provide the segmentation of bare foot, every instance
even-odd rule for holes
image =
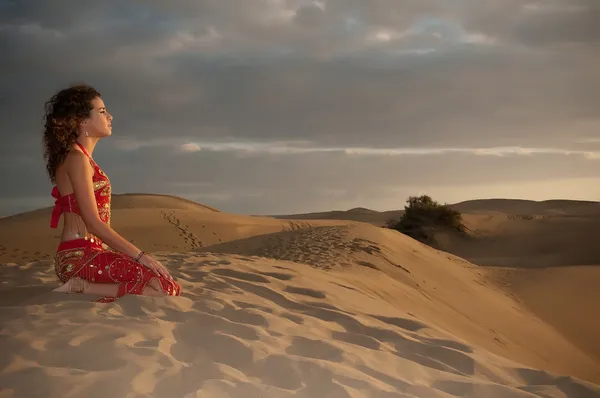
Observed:
[[[83,293],[89,286],[89,282],[81,278],[77,277],[73,277],[61,286],[53,290],[57,292],[76,293]]]

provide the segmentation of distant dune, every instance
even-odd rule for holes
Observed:
[[[468,239],[439,234],[440,251],[380,225],[401,211],[379,212],[363,208],[303,215],[262,217],[231,214],[169,195],[130,194],[113,196],[112,226],[141,248],[151,252],[166,265],[185,290],[183,297],[158,299],[128,296],[108,305],[91,303],[88,296],[52,293],[58,283],[51,264],[60,231],[49,229],[50,208],[0,219],[0,319],[2,323],[0,397],[132,396],[173,397],[386,397],[481,397],[485,398],[566,397],[600,397],[600,288],[600,252],[595,241],[600,212],[592,202],[470,201],[452,205],[463,211],[471,234]]]
[[[325,212],[320,212],[299,214],[283,215],[277,215],[269,216],[277,219],[300,220],[321,220],[325,219],[332,220],[337,220],[356,221],[368,223],[378,226],[383,226],[391,219],[398,219],[404,212],[404,210],[396,210],[381,212],[364,208],[355,208],[344,211],[340,210]]]
[[[515,215],[563,215],[600,216],[600,202],[567,200],[558,200],[536,201],[512,199],[484,199],[480,200],[472,200],[448,205],[462,213],[476,214],[481,213],[489,214],[494,213],[501,213]],[[283,215],[274,215],[270,217],[282,219],[331,219],[360,221],[382,226],[390,219],[397,219],[404,213],[404,209],[385,211],[381,212],[364,208],[355,208],[349,210]]]
[[[535,215],[600,215],[600,202],[569,200],[554,200],[538,201],[507,199],[490,199],[486,200],[475,200],[467,201],[451,205],[455,209],[464,213],[490,213],[495,212],[508,214]]]
[[[480,265],[505,266],[528,268],[563,265],[591,265],[600,264],[600,245],[596,244],[596,231],[600,231],[600,202],[553,200],[537,202],[533,201],[504,199],[491,199],[489,200],[475,200],[449,205],[463,214],[464,223],[470,231],[469,239],[445,232],[438,233],[436,237],[436,247],[460,256]],[[345,220],[361,221],[378,226],[384,225],[387,220],[400,218],[404,210],[380,212],[367,209],[354,210],[290,215],[273,216],[278,219]]]
[[[454,234],[440,233],[437,237],[438,248],[448,251],[481,265],[505,266],[523,268],[534,268],[554,266],[583,265],[593,265],[600,264],[600,247],[597,243],[597,232],[600,227],[600,216],[591,214],[585,216],[564,212],[563,214],[547,215],[522,215],[495,213],[491,214],[465,214],[463,218],[466,226],[471,230],[470,238],[465,239]]]
[[[127,193],[129,194],[112,195],[112,209],[132,209],[149,208],[154,209],[158,208],[165,209],[179,209],[204,211],[219,212],[219,210],[212,207],[179,197],[170,195],[154,194],[143,194]]]

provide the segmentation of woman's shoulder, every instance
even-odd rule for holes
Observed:
[[[77,159],[82,160],[80,159],[86,160],[88,159],[86,154],[85,154],[79,149],[73,146],[67,152],[65,159]]]
[[[80,150],[76,148],[71,148],[67,154],[65,158],[64,165],[68,171],[73,168],[77,169],[86,168],[92,168],[90,161],[86,154],[85,154]]]

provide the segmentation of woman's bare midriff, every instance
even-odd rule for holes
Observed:
[[[87,229],[83,220],[79,215],[65,212],[63,215],[64,219],[63,230],[61,234],[61,242],[85,238],[89,238],[93,237]]]

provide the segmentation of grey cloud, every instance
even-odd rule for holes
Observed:
[[[7,44],[9,64],[2,66],[13,78],[0,81],[4,94],[2,115],[14,119],[13,127],[29,138],[39,129],[39,110],[29,105],[47,99],[53,91],[77,79],[95,84],[116,110],[116,131],[132,134],[159,135],[176,131],[216,139],[225,136],[264,140],[302,136],[328,145],[341,139],[352,145],[442,145],[452,143],[529,144],[543,137],[550,142],[563,142],[570,139],[554,127],[568,121],[594,117],[600,100],[599,55],[581,50],[563,50],[551,53],[525,53],[506,47],[449,49],[425,56],[397,56],[394,41],[366,47],[346,24],[351,17],[362,30],[391,27],[402,32],[421,18],[432,18],[434,27],[441,20],[466,26],[467,31],[495,25],[486,21],[494,17],[499,26],[488,34],[506,37],[534,29],[539,40],[543,26],[550,28],[561,21],[571,27],[582,15],[592,18],[597,14],[577,12],[535,13],[525,19],[522,2],[454,1],[447,2],[378,0],[373,2],[330,0],[320,7],[309,1],[234,2],[216,1],[133,2],[124,7],[110,1],[90,5],[67,0],[49,5],[32,2],[4,2],[2,42]],[[222,51],[187,45],[212,32],[223,37]],[[322,53],[347,48],[342,58],[325,62],[309,59],[312,50]],[[64,32],[62,39],[22,30],[22,26],[32,26]],[[286,48],[303,48],[309,52],[285,60]],[[534,24],[522,23],[529,18],[547,22]],[[591,7],[589,2],[579,0],[579,4]],[[593,33],[580,39],[593,40]]]
[[[323,7],[318,7],[311,1],[238,2],[234,1],[184,1],[152,3],[159,8],[190,15],[207,15],[201,21],[208,21],[227,35],[248,45],[282,43],[289,46],[294,44],[314,49],[306,41],[318,42],[322,45],[329,45],[330,52],[338,49],[350,40],[363,40],[359,34],[372,29],[389,28],[401,31],[430,24],[429,32],[435,31],[435,24],[445,21],[447,26],[462,27],[471,32],[487,34],[500,40],[534,46],[574,42],[597,43],[599,39],[598,4],[593,0],[560,0],[524,2],[520,0],[458,0],[442,1],[424,0],[418,1],[374,0],[370,1],[352,0],[332,0],[322,1]]]
[[[575,67],[581,74],[571,74],[575,70],[562,68],[567,64],[560,56],[532,58],[508,55],[464,53],[460,56],[437,57],[427,60],[399,60],[394,67],[337,63],[325,64],[275,61],[267,65],[213,65],[189,59],[174,66],[176,74],[198,89],[198,97],[191,107],[170,110],[160,115],[205,139],[218,139],[224,136],[263,140],[303,138],[330,145],[342,141],[350,145],[390,146],[417,145],[433,146],[456,145],[535,145],[542,139],[547,144],[572,142],[574,133],[562,127],[565,123],[594,115],[600,101],[599,80],[594,71]],[[591,130],[577,134],[593,134]],[[589,64],[599,62],[590,58]]]
[[[193,39],[206,34],[208,28],[213,29],[223,37],[217,50],[230,51],[264,51],[267,45],[308,52],[303,55],[333,53],[347,47],[357,50],[364,46],[364,34],[377,29],[393,29],[399,31],[416,28],[426,34],[452,29],[463,28],[468,32],[488,34],[502,41],[518,40],[530,45],[569,41],[598,42],[598,5],[591,0],[528,2],[510,0],[499,2],[491,0],[412,1],[378,0],[367,1],[353,0],[331,0],[319,2],[304,0],[293,1],[175,0],[168,2],[151,0],[124,3],[110,0],[96,3],[84,3],[68,0],[45,3],[24,0],[17,2],[3,1],[1,24],[38,25],[42,28],[90,38],[89,34],[102,34],[112,46],[119,43],[111,40],[127,33],[128,42],[144,41],[147,36],[170,33],[174,30],[185,32]]]
[[[545,6],[551,9],[544,13],[542,4],[540,11],[535,11],[522,23],[517,25],[513,35],[520,41],[531,46],[539,46],[557,44],[600,44],[600,3],[589,0],[558,4],[552,8],[552,4]]]

